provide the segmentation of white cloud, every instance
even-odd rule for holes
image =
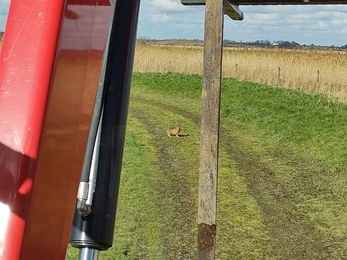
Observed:
[[[167,11],[174,12],[181,11],[179,12],[185,11],[185,10],[184,6],[179,2],[181,1],[169,0],[154,0],[150,1],[154,8],[159,11]]]
[[[347,5],[331,5],[327,6],[240,6],[245,15],[244,21],[240,22],[225,20],[225,38],[236,40],[250,41],[267,39],[272,40],[291,40],[296,41],[302,44],[310,44],[312,43],[324,45],[343,45],[347,43],[347,38],[344,27],[347,25]],[[232,30],[228,29],[232,26]]]
[[[224,35],[225,39],[240,41],[247,41],[264,40],[268,39],[272,41],[279,40],[297,41],[301,44],[344,45],[347,43],[347,5],[332,5],[322,6],[318,5],[308,6],[287,6],[240,6],[245,16],[244,21],[232,21],[229,17],[225,16]],[[138,36],[160,39],[171,38],[203,39],[204,15],[205,10],[203,6],[183,6],[179,0],[141,0],[138,30]],[[4,30],[7,11],[10,0],[0,0],[0,31]]]
[[[6,14],[9,6],[10,0],[0,0],[0,14]]]
[[[7,16],[10,0],[0,0],[0,31],[4,31],[7,18]]]
[[[139,19],[138,36],[158,39],[173,38],[201,39],[203,36],[204,12],[204,8],[196,6],[195,7],[185,6],[181,5],[180,0],[141,0]]]
[[[347,22],[347,6],[241,6],[240,8],[244,13],[245,17],[244,21],[238,22],[225,18],[225,29],[224,34],[225,38],[240,41],[247,41],[264,40],[268,39],[273,40],[292,40],[304,44],[310,44],[312,43],[326,45],[344,45],[347,41],[347,37],[345,37],[344,28]],[[338,36],[334,35],[339,32]]]
[[[163,22],[170,22],[168,21],[174,22],[173,19],[173,18],[166,14],[153,14],[151,17],[151,21],[156,22],[162,23]]]

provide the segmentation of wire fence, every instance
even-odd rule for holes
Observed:
[[[230,50],[225,50],[223,54],[223,77],[231,77],[239,80],[243,80],[261,83],[270,85],[302,90],[308,92],[317,92],[337,99],[343,102],[347,102],[347,62],[347,52],[343,51],[291,50],[261,49],[234,49]],[[138,45],[136,49],[134,67],[134,72],[175,72],[191,74],[198,74],[202,75],[203,65],[203,48],[194,46],[184,46]]]

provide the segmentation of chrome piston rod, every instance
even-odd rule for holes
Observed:
[[[99,250],[86,247],[85,248],[81,248],[80,251],[79,256],[79,260],[98,260]]]

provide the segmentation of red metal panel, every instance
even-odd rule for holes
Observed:
[[[24,231],[31,186],[34,175],[44,113],[56,46],[61,17],[64,1],[50,0],[28,1],[12,0],[10,5],[8,18],[0,56],[0,166],[0,200],[3,212],[7,206],[10,210],[6,222],[1,222],[0,247],[0,259],[12,260],[19,259]]]
[[[64,259],[66,250],[84,152],[90,120],[109,23],[111,11],[106,1],[88,0],[38,0],[34,1],[12,0],[0,56],[0,260],[35,259]]]
[[[68,0],[65,7],[56,55],[55,67],[53,72],[50,95],[47,106],[36,172],[27,221],[21,259],[64,259],[70,231],[84,155],[96,91],[98,83],[103,53],[105,46],[110,20],[111,10],[110,6],[99,6],[96,0],[82,1],[78,4]]]

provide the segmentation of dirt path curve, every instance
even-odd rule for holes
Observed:
[[[160,170],[160,176],[157,177],[158,182],[153,185],[160,195],[158,199],[158,206],[161,210],[163,223],[162,228],[162,240],[164,247],[164,253],[168,259],[196,259],[195,230],[195,224],[197,216],[197,201],[195,200],[196,194],[192,192],[189,184],[188,175],[185,174],[190,167],[184,155],[179,151],[182,145],[185,145],[182,139],[174,137],[170,138],[166,135],[165,130],[162,126],[163,124],[152,112],[148,112],[148,107],[149,103],[140,102],[136,101],[137,105],[131,106],[129,113],[143,124],[152,138],[157,155],[157,160]]]
[[[330,250],[326,245],[327,238],[322,238],[315,229],[308,224],[307,217],[304,213],[297,210],[294,187],[287,186],[276,179],[274,171],[270,166],[265,164],[251,151],[246,149],[238,139],[228,129],[222,128],[221,135],[220,149],[226,151],[237,170],[238,174],[244,178],[251,193],[261,210],[263,219],[270,237],[271,251],[261,259],[332,259]],[[198,172],[198,164],[189,166],[184,154],[177,152],[182,144],[174,138],[168,147],[167,138],[154,114],[150,107],[155,107],[159,111],[170,111],[192,121],[198,128],[200,124],[200,115],[185,110],[181,108],[165,104],[157,101],[147,100],[137,97],[132,97],[130,108],[130,115],[140,120],[146,127],[148,131],[155,138],[154,143],[158,152],[158,161],[161,171],[159,182],[156,186],[162,195],[158,205],[168,212],[173,212],[174,219],[168,219],[164,222],[168,225],[167,230],[163,230],[163,237],[167,259],[195,259],[195,239],[196,233],[197,202],[192,200],[197,198],[197,194],[193,194],[186,177],[180,174],[181,170],[195,166]],[[172,235],[179,237],[179,243],[166,231],[174,229],[178,232]],[[149,112],[139,109],[141,106]],[[172,194],[179,195],[172,198]],[[298,186],[305,187],[304,183]]]
[[[271,167],[261,162],[254,153],[245,150],[237,139],[226,132],[222,137],[222,142],[230,145],[226,148],[228,153],[235,163],[234,167],[237,168],[238,174],[246,178],[248,187],[261,209],[263,220],[267,227],[271,239],[273,259],[332,259],[330,248],[326,246],[322,238],[316,230],[307,223],[307,217],[304,213],[299,211],[296,206],[297,203],[294,189],[296,188],[285,184],[276,179],[276,174]]]

